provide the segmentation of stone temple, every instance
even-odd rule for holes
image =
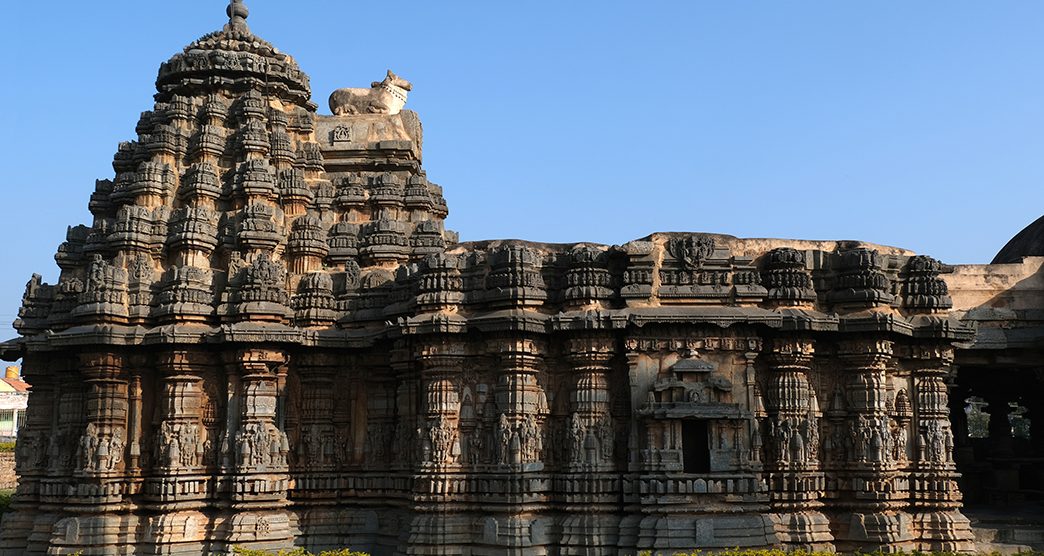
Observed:
[[[224,29],[199,39],[159,67],[155,108],[141,115],[135,140],[120,145],[113,160],[114,179],[98,181],[89,202],[93,225],[71,227],[55,258],[62,272],[56,285],[30,280],[16,326],[22,337],[0,345],[6,359],[22,357],[32,392],[16,455],[20,481],[13,509],[0,528],[1,554],[225,554],[235,545],[256,548],[353,548],[378,554],[583,555],[632,554],[636,551],[725,547],[968,550],[973,536],[961,502],[955,458],[967,436],[948,397],[957,358],[970,357],[985,369],[1005,350],[1014,317],[970,309],[994,298],[997,276],[1035,276],[1042,259],[958,269],[901,249],[849,241],[754,240],[712,234],[658,233],[619,246],[493,241],[462,243],[442,223],[448,212],[442,191],[421,168],[422,130],[417,114],[401,108],[412,85],[392,73],[370,88],[337,90],[331,97],[333,116],[318,115],[306,77],[293,60],[250,32],[245,6],[236,1]],[[1039,360],[1039,343],[1023,333],[1022,361]],[[989,345],[976,344],[983,329],[994,330]]]

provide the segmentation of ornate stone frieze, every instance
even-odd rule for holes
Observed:
[[[948,270],[952,270],[931,257],[919,255],[910,258],[907,262],[905,269],[905,278],[903,282],[903,303],[905,308],[913,310],[940,310],[952,307],[952,301],[948,294],[948,288],[945,281],[940,278],[940,274]]]
[[[806,260],[803,252],[790,248],[776,248],[767,254],[763,276],[763,282],[767,290],[767,298],[782,305],[797,304],[814,301],[816,297],[811,275],[806,268]]]
[[[842,305],[863,306],[876,306],[889,304],[894,300],[893,283],[884,270],[886,259],[878,251],[866,248],[857,248],[840,252],[837,259],[838,271],[829,299],[833,303]]]

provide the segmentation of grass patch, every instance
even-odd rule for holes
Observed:
[[[764,549],[727,549],[725,550],[703,550],[664,552],[640,551],[637,556],[836,556],[846,553],[832,552],[820,552],[804,550]],[[854,552],[852,556],[1001,556],[1000,552],[980,552],[971,554],[963,552],[929,552],[916,550],[911,552],[900,551],[886,553],[878,550],[873,552]],[[1023,556],[1044,556],[1044,552],[1033,550],[1017,553]]]
[[[318,553],[309,552],[302,548],[289,549],[276,552],[261,550],[255,550],[238,547],[233,547],[233,554],[240,556],[369,556],[367,553],[355,551],[348,549],[325,551]]]

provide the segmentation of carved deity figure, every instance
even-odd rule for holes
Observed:
[[[874,435],[872,426],[866,416],[860,413],[855,422],[856,454],[856,461],[869,461],[871,457],[871,443]]]
[[[608,415],[604,415],[595,427],[600,449],[600,456],[603,462],[612,462],[613,454],[615,439],[615,432],[613,427],[612,418]]]
[[[99,441],[96,424],[92,423],[88,423],[85,433],[81,437],[79,442],[76,456],[78,469],[88,471],[96,469],[95,462],[95,455]]]
[[[807,462],[806,449],[807,444],[805,438],[808,433],[808,420],[802,420],[799,422],[795,419],[793,425],[793,433],[791,436],[791,442],[790,446],[791,454],[791,461],[795,463],[803,463]]]
[[[870,433],[869,450],[869,459],[873,462],[882,462],[883,444],[881,435],[881,431],[875,427],[871,427],[869,433]]]
[[[452,451],[452,447],[456,436],[452,426],[446,418],[440,414],[429,424],[428,431],[428,440],[431,446],[431,461],[437,464],[442,464],[451,463]]]
[[[750,420],[751,428],[751,443],[752,447],[751,454],[752,461],[759,462],[764,460],[763,448],[761,419],[755,418]]]
[[[161,463],[170,466],[175,466],[181,463],[180,440],[175,432],[175,424],[170,421],[165,421],[160,428],[160,438],[161,442],[157,447],[161,452],[159,459]]]
[[[906,460],[906,455],[908,439],[908,434],[905,425],[898,422],[892,432],[893,460],[902,462]]]
[[[111,471],[116,469],[123,459],[125,444],[123,437],[123,431],[119,428],[115,428],[107,440],[107,445],[108,457],[106,461],[106,469]]]
[[[806,435],[808,455],[808,460],[813,461],[818,461],[820,456],[820,435],[819,418],[812,412],[810,412],[806,421],[807,426]]]
[[[483,435],[484,433],[480,420],[475,428],[467,438],[466,447],[467,445],[467,452],[466,456],[468,464],[476,465],[482,463],[483,459],[483,453],[485,446]]]
[[[943,451],[941,459],[946,462],[952,462],[953,438],[951,430],[947,427],[945,427],[942,432],[943,438]]]
[[[513,432],[506,414],[501,414],[495,431],[496,437],[496,453],[497,463],[506,464],[511,462],[510,453],[511,444]]]
[[[923,425],[920,437],[920,453],[922,461],[928,461],[938,463],[947,463],[952,461],[953,436],[951,431],[939,421],[933,420]]]
[[[574,463],[583,463],[584,445],[584,440],[586,436],[586,431],[579,414],[574,413],[571,417],[569,425],[569,432],[571,452],[571,461]]]
[[[386,448],[384,428],[384,424],[370,424],[367,429],[366,442],[366,458],[368,463],[374,463],[384,461]]]
[[[795,433],[792,429],[790,419],[784,419],[779,424],[777,428],[777,439],[776,452],[780,463],[789,463],[792,454],[791,449],[791,439]]]
[[[518,433],[520,437],[522,454],[521,458],[523,462],[532,462],[539,461],[542,453],[542,436],[540,428],[534,416],[530,414],[520,424]]]
[[[236,435],[237,451],[240,465],[250,467],[271,466],[282,466],[286,464],[286,457],[289,450],[289,442],[284,432],[277,430],[269,431],[264,423],[248,423]]]
[[[335,435],[335,450],[334,455],[337,463],[342,464],[349,463],[351,451],[351,435],[345,430],[339,430]]]

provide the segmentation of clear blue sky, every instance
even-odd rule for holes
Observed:
[[[914,249],[953,263],[987,262],[1010,237],[1044,211],[1044,2],[943,0],[908,2],[769,1],[585,2],[375,2],[247,0],[253,31],[293,55],[311,76],[315,99],[326,113],[325,99],[336,86],[365,86],[391,68],[416,84],[408,106],[419,112],[425,125],[425,165],[431,179],[444,186],[451,213],[449,224],[465,240],[514,237],[538,241],[622,243],[657,231],[708,231],[747,237],[858,239]],[[110,161],[119,141],[131,139],[139,112],[150,108],[157,66],[186,44],[224,24],[222,0],[11,2],[3,8],[0,161],[0,261],[0,323],[13,321],[25,282],[34,270],[53,283],[58,271],[52,257],[69,224],[89,222],[87,203],[95,178],[112,178]]]

